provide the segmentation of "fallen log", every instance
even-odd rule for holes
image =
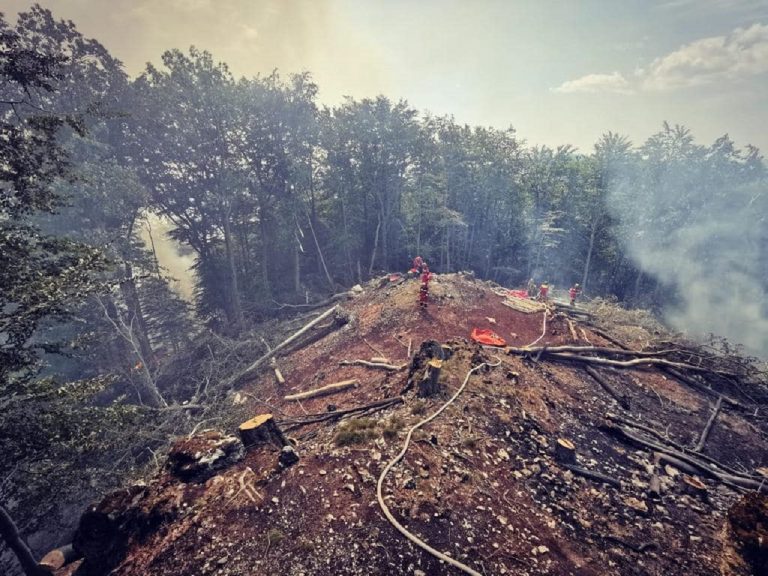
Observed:
[[[333,295],[327,299],[316,303],[298,304],[279,303],[275,302],[278,306],[278,310],[285,308],[290,308],[307,310],[311,310],[324,307],[341,300],[345,300],[353,298],[355,293],[349,291],[338,293]]]
[[[665,435],[651,428],[620,416],[608,413],[605,417],[609,420],[621,424],[646,432],[664,444],[682,453],[687,454],[690,449],[670,439]],[[760,480],[754,476],[742,473],[730,467],[703,453],[698,453],[694,457],[705,461],[734,476],[755,480]]]
[[[712,397],[722,398],[725,403],[732,407],[740,409],[745,409],[745,407],[738,401],[724,394],[721,394],[701,383],[679,372],[671,367],[663,367],[662,370],[680,382],[689,386],[694,389]]]
[[[73,547],[71,543],[66,545],[52,550],[45,555],[38,563],[40,567],[49,572],[52,573],[66,565],[71,563],[83,557]]]
[[[695,448],[694,447],[694,452],[701,452],[705,445],[709,434],[720,411],[722,404],[722,397],[723,396],[719,397],[717,402],[710,417],[707,422],[702,432],[698,442]]]
[[[278,426],[272,414],[261,414],[241,424],[238,429],[244,445],[248,447],[255,445],[273,444],[279,447],[290,445],[290,443]]]
[[[397,371],[401,370],[407,366],[407,364],[397,366],[382,362],[375,362],[358,359],[356,360],[344,360],[339,362],[339,366],[358,365],[373,368],[386,370],[391,371]]]
[[[402,397],[398,396],[368,404],[351,408],[329,412],[310,414],[303,418],[296,420],[287,419],[280,422],[280,426],[284,426],[285,430],[291,430],[311,424],[331,420],[337,420],[353,414],[371,414],[397,404],[405,402]]]
[[[667,454],[659,453],[658,452],[654,454],[658,459],[660,463],[665,463],[672,466],[685,473],[694,476],[699,473],[697,469]]]
[[[630,368],[648,366],[660,366],[677,368],[702,373],[715,374],[723,376],[735,376],[729,373],[683,363],[675,362],[661,358],[649,357],[642,357],[624,361],[612,360],[599,357],[589,356],[581,356],[577,354],[561,353],[553,353],[547,349],[546,353],[549,357],[559,359],[610,366],[618,368]]]
[[[320,388],[314,389],[299,393],[285,396],[283,400],[292,401],[303,400],[316,397],[332,394],[357,386],[360,380],[356,379],[350,379],[327,385]]]
[[[692,456],[658,444],[648,439],[643,438],[619,426],[607,423],[599,426],[600,429],[632,444],[668,455],[698,470],[701,474],[737,489],[751,489],[768,491],[768,487],[762,482],[752,479],[719,472],[710,465]]]
[[[280,351],[308,332],[310,329],[335,313],[339,310],[339,306],[334,306],[307,324],[292,335],[262,356],[250,365],[229,379],[223,388],[227,389],[234,385],[247,375],[254,371]]]
[[[586,366],[585,371],[612,397],[618,402],[620,406],[626,410],[630,410],[631,402],[629,395],[621,395],[613,389],[613,388],[595,369],[590,366]]]
[[[621,356],[632,356],[638,358],[649,358],[663,356],[674,352],[674,350],[652,351],[637,351],[619,348],[577,345],[564,345],[560,346],[539,346],[517,347],[508,347],[508,353],[523,354],[541,351],[544,353],[558,353],[567,352],[607,354],[611,354]]]
[[[620,481],[615,479],[593,471],[571,464],[562,464],[563,467],[578,475],[594,480],[605,483],[620,489],[621,485]]]

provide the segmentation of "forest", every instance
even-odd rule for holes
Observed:
[[[262,351],[278,319],[387,272],[405,271],[417,254],[438,274],[466,271],[508,287],[521,287],[531,278],[565,288],[578,281],[585,295],[649,309],[699,333],[711,332],[713,309],[721,310],[722,334],[758,353],[768,344],[765,291],[768,285],[768,200],[765,162],[757,147],[736,144],[726,135],[701,145],[687,127],[660,121],[658,131],[640,144],[607,129],[591,150],[530,145],[516,130],[464,125],[383,96],[322,105],[310,72],[238,78],[212,54],[195,48],[167,51],[134,79],[97,40],[84,37],[74,25],[37,6],[12,21],[0,18],[0,503],[38,552],[54,544],[55,536],[72,527],[76,509],[154,464],[171,434],[188,434],[201,419],[227,421],[222,382]],[[157,246],[170,244],[193,264],[193,297],[180,296],[179,281],[157,255]],[[4,574],[15,560],[6,553],[0,561]]]

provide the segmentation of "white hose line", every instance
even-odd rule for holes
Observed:
[[[402,449],[399,454],[389,462],[380,475],[377,485],[377,500],[386,518],[403,536],[421,548],[437,558],[444,561],[473,576],[483,576],[483,575],[462,563],[436,550],[410,532],[395,519],[384,501],[382,494],[383,483],[386,476],[390,471],[405,455],[410,443],[413,434],[416,430],[429,423],[444,411],[463,391],[473,373],[485,366],[495,367],[501,364],[500,358],[496,364],[490,364],[485,362],[469,370],[461,386],[452,397],[433,414],[415,425],[409,430]]]
[[[545,309],[544,313],[543,322],[543,327],[542,334],[534,341],[526,346],[524,348],[528,348],[535,345],[536,344],[545,336],[546,332],[546,322],[547,318],[548,310]]]

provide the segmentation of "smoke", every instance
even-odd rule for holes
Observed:
[[[192,252],[182,252],[182,247],[167,235],[173,226],[168,220],[160,218],[150,214],[139,232],[148,250],[154,250],[159,264],[171,278],[170,286],[186,301],[192,302],[195,279],[195,275],[192,269],[195,262],[195,258]]]
[[[610,206],[623,225],[626,249],[641,270],[659,281],[663,287],[657,296],[661,303],[672,301],[677,303],[664,308],[665,319],[669,325],[695,339],[701,339],[710,334],[726,337],[733,344],[742,344],[749,353],[764,357],[768,356],[768,311],[766,307],[766,286],[768,246],[767,223],[768,206],[765,180],[746,183],[712,182],[712,171],[692,176],[693,167],[684,161],[673,167],[667,166],[663,176],[642,187],[642,177],[627,186],[617,186],[610,196]]]

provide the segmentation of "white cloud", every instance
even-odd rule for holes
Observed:
[[[594,93],[603,92],[624,93],[624,94],[632,92],[630,84],[621,73],[615,71],[609,74],[590,74],[571,81],[567,81],[552,91],[563,93]]]
[[[638,72],[639,79],[644,89],[655,90],[666,90],[684,87],[705,85],[721,81],[731,81],[768,72],[768,25],[757,23],[748,28],[738,28],[728,36],[718,36],[701,39],[685,45],[670,54],[657,58],[644,70]]]
[[[729,35],[703,38],[684,45],[670,53],[655,59],[646,67],[636,70],[633,77],[627,78],[619,72],[608,74],[591,74],[565,82],[552,91],[563,93],[588,93],[609,92],[627,94],[637,91],[657,91],[700,86],[723,82],[734,82],[768,72],[768,25],[756,23],[747,28],[737,28]]]

